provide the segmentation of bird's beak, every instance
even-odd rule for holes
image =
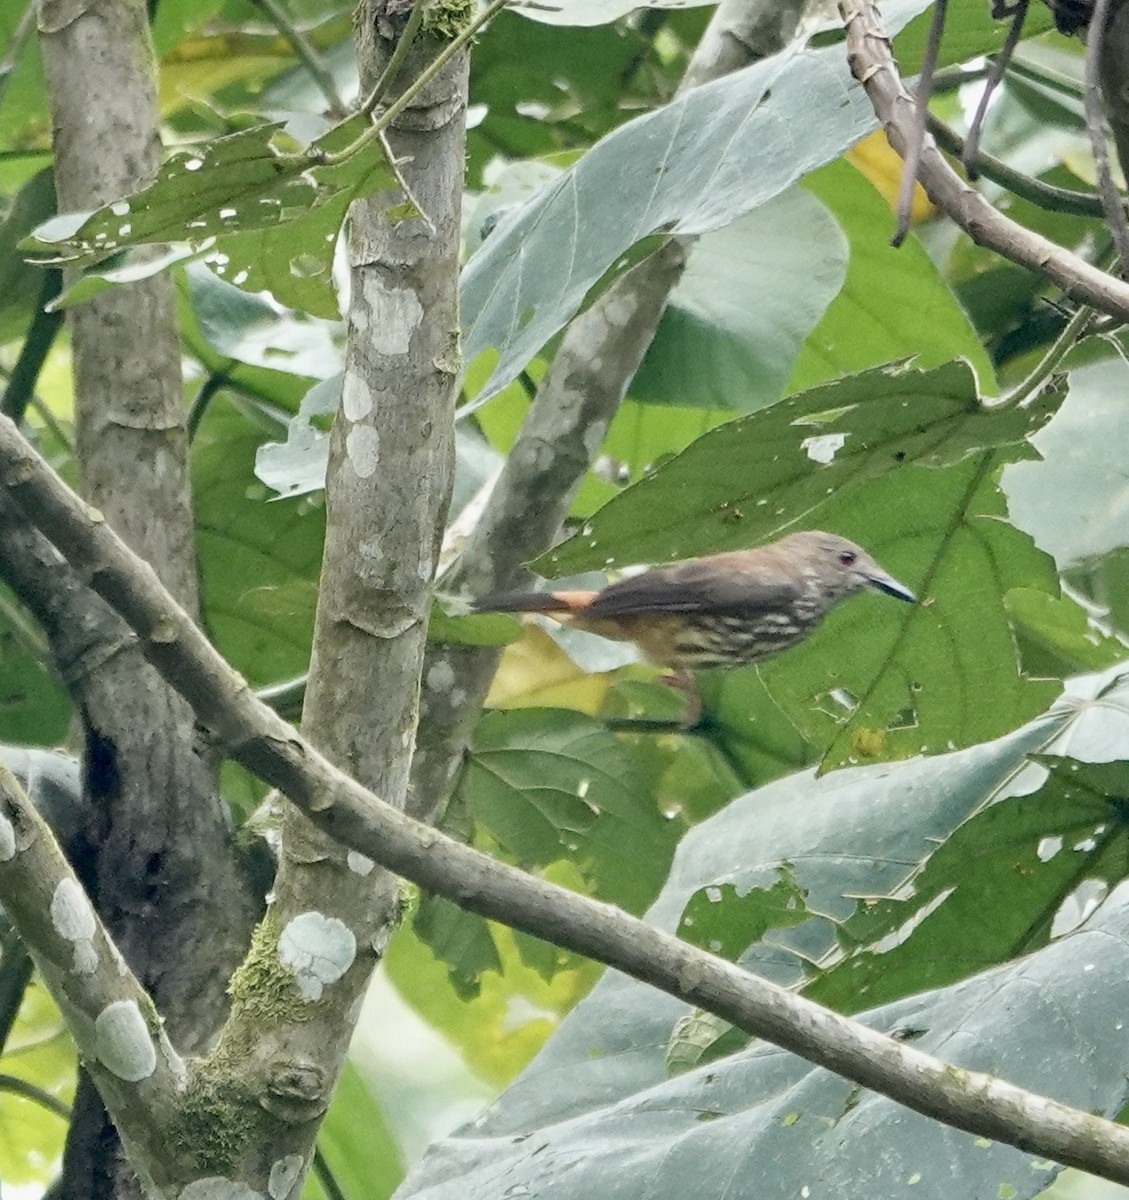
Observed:
[[[867,581],[870,586],[895,598],[910,603],[916,603],[917,599],[913,592],[891,576],[884,573],[875,573],[867,576]]]

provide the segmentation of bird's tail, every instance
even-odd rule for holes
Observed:
[[[556,591],[557,592],[493,593],[477,599],[473,605],[474,610],[480,612],[505,612],[509,613],[532,612],[553,615],[566,615],[577,614],[587,607],[598,594],[594,591]]]

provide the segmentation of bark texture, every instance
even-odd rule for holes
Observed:
[[[245,944],[253,909],[234,869],[226,811],[215,791],[215,763],[198,743],[191,709],[135,652],[124,650],[84,664],[81,687],[73,688],[85,733],[84,777],[88,800],[97,812],[81,867],[83,877],[119,947],[165,1014],[173,1041],[188,1051],[204,1047],[226,1013],[225,981]],[[190,613],[196,610],[197,590],[178,341],[171,281],[161,276],[111,291],[71,311],[78,460],[84,493],[128,543],[147,560]],[[145,0],[111,0],[90,6],[40,0],[38,16],[53,123],[56,187],[61,211],[85,210],[126,195],[148,181],[159,163],[155,71]],[[136,1196],[134,1179],[92,1087],[81,1085],[64,1164],[63,1197]]]

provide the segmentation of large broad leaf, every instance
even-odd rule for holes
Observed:
[[[883,596],[867,595],[839,606],[806,644],[759,667],[768,690],[814,746],[825,748],[823,766],[955,749],[1002,734],[1042,710],[1059,690],[1058,682],[1028,679],[1020,671],[1006,601],[1009,590],[1028,587],[1053,595],[1059,590],[1053,562],[1007,522],[1003,498],[995,482],[1000,459],[986,451],[942,472],[914,469],[843,496],[835,525],[863,540],[875,529],[890,540],[879,551],[894,571],[908,577],[921,596],[917,606],[902,605]]]
[[[1015,445],[1015,457],[1025,456],[1020,443],[1049,419],[1062,395],[1050,388],[1030,408],[989,410],[980,403],[974,377],[965,363],[951,363],[931,371],[892,368],[869,371],[799,394],[784,402],[716,428],[599,510],[580,534],[536,560],[535,568],[547,573],[568,573],[636,562],[661,562],[710,551],[748,547],[809,523],[829,497],[848,487],[906,471],[915,463],[936,467],[954,463],[975,449]]]
[[[598,722],[568,710],[514,709],[487,714],[476,728],[467,764],[459,782],[459,796],[474,818],[519,864],[527,868],[543,867],[563,857],[572,857],[597,895],[636,912],[649,902],[665,873],[682,828],[659,812],[643,764],[630,748]]]
[[[580,307],[587,292],[630,246],[660,229],[692,234],[718,229],[776,195],[808,171],[835,157],[873,127],[873,114],[861,88],[852,81],[841,45],[812,49],[795,45],[738,73],[691,91],[608,135],[576,165],[501,222],[464,270],[461,292],[467,359],[493,347],[500,354],[498,363],[478,398],[484,400],[505,386]],[[900,0],[887,15],[893,28],[921,9],[925,0]]]
[[[799,348],[843,284],[849,248],[836,222],[821,203],[800,188],[793,188],[723,229],[704,235],[693,247],[686,270],[672,294],[655,335],[628,389],[634,400],[751,411],[779,399]]]
[[[1042,455],[1042,461],[1012,464],[1005,472],[1002,481],[1016,525],[1026,530],[1063,568],[1129,544],[1129,477],[1125,466],[1126,392],[1129,387],[1129,366],[1120,356],[1070,372],[1068,394],[1057,416],[1032,439]]]
[[[339,315],[330,275],[336,237],[348,205],[354,198],[398,186],[396,174],[380,138],[361,139],[369,120],[358,114],[303,149],[277,125],[259,126],[215,140],[199,150],[178,152],[163,165],[152,185],[88,214],[71,214],[48,222],[21,245],[50,261],[88,267],[133,246],[180,241],[208,254],[205,261],[225,280],[249,292],[269,290],[283,303],[327,318]]]
[[[982,393],[995,391],[995,372],[975,329],[923,246],[913,237],[896,249],[888,243],[893,221],[887,201],[852,164],[842,158],[809,175],[803,183],[831,210],[849,242],[849,261],[845,283],[802,348],[789,381],[789,390],[800,391],[848,374],[911,356],[919,367],[934,367],[959,356],[967,359],[977,373]]]
[[[474,830],[510,861],[530,870],[542,870],[567,861],[580,888],[631,911],[641,912],[657,894],[684,826],[661,812],[655,792],[664,757],[646,743],[617,738],[603,724],[578,712],[560,709],[526,708],[488,712],[477,725],[447,820],[468,841]],[[487,923],[443,900],[425,896],[415,923],[417,933],[450,964],[453,983],[463,994],[476,994],[483,971],[501,971],[501,954]],[[549,976],[562,965],[559,952],[530,938],[517,943],[523,959]]]
[[[538,561],[570,571],[609,562],[674,558],[694,552],[753,544],[795,526],[823,526],[864,544],[886,568],[918,593],[920,603],[912,607],[870,594],[839,605],[807,642],[755,668],[771,696],[828,766],[956,748],[1011,730],[1050,703],[1056,685],[1025,679],[1019,668],[1005,596],[1016,587],[1058,594],[1053,563],[1004,520],[1007,510],[994,480],[1003,461],[1032,454],[1024,436],[1044,423],[1061,397],[1053,387],[1031,409],[985,409],[979,404],[967,365],[954,364],[929,372],[871,372],[796,397],[716,429],[596,513],[581,535]],[[749,673],[734,671],[723,682],[720,721],[739,739],[749,728],[750,705],[742,681]]]
[[[891,769],[846,771],[816,780],[807,772],[747,794],[688,837],[675,862],[679,867],[651,918],[676,926],[686,939],[721,952],[786,985],[805,983],[809,994],[842,1010],[858,1009],[949,983],[1046,944],[1082,880],[1102,880],[1104,894],[1129,874],[1122,802],[1129,775],[1125,762],[1105,761],[1129,756],[1129,690],[1122,669],[1073,681],[1068,696],[1037,720],[998,741],[933,760],[918,759]],[[679,917],[676,884],[692,890]]]
[[[961,63],[977,56],[994,53],[1003,46],[1009,27],[1008,21],[993,19],[991,7],[976,0],[949,0],[938,62],[942,65]],[[932,18],[931,11],[916,18],[899,34],[894,47],[902,73],[907,77],[917,73],[921,68]],[[1054,27],[1050,6],[1033,5],[1027,9],[1023,30],[1026,39]]]
[[[1091,1111],[1114,1113],[1125,1100],[1129,1050],[1122,1031],[1121,981],[1129,964],[1129,889],[1117,888],[1085,924],[1048,919],[1072,894],[1069,876],[1083,877],[1095,847],[1057,842],[1070,822],[1057,808],[1079,802],[1064,791],[1036,792],[1047,770],[1025,756],[1047,748],[1102,760],[1129,753],[1129,730],[1115,679],[1079,681],[1074,701],[1000,742],[937,760],[846,772],[820,780],[801,775],[749,795],[688,835],[650,920],[667,929],[707,905],[726,906],[732,894],[760,900],[749,927],[773,931],[745,951],[744,960],[758,971],[792,983],[812,975],[812,962],[850,950],[852,921],[867,919],[869,897],[888,897],[884,919],[866,930],[874,957],[917,944],[918,976],[901,973],[896,993],[921,985],[934,952],[963,960],[951,979],[1033,943],[1043,949],[945,988],[906,998],[864,1015],[865,1021],[961,1066],[985,1070]],[[437,1200],[540,1194],[549,1186],[563,1200],[611,1191],[626,1198],[721,1197],[870,1196],[1030,1196],[1046,1187],[1055,1167],[1023,1152],[959,1134],[761,1042],[672,1078],[666,1060],[686,1005],[610,972],[524,1075],[485,1116],[433,1150],[397,1195]],[[1003,812],[987,847],[939,891],[924,885],[937,845],[996,808]],[[961,928],[953,921],[940,937],[931,926],[949,904],[972,904],[992,896],[990,911]],[[1076,772],[1075,792],[1124,786],[1124,766],[1085,767]],[[1024,883],[1006,931],[990,928],[989,912],[1010,903],[1017,869],[1044,877]],[[1110,886],[1123,874],[1123,858],[1100,868]],[[866,955],[846,959],[825,978],[849,974]],[[1073,814],[1093,838],[1095,812]],[[865,1003],[867,980],[861,979],[851,1003]],[[739,945],[740,936],[717,929],[714,937]],[[1024,911],[1037,938],[1019,928]]]

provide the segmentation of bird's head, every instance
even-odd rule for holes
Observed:
[[[917,602],[914,593],[884,570],[866,550],[841,536],[819,531],[805,531],[790,535],[778,544],[793,557],[811,586],[832,602],[866,588],[880,591],[901,600],[912,603]]]

